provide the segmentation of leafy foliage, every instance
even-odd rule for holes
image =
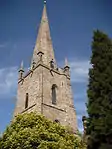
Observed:
[[[44,117],[45,116],[37,115],[38,114],[31,112],[33,113],[18,115],[15,119],[6,130],[3,135],[0,142],[0,149],[82,149],[81,146],[81,141],[80,137],[70,134],[69,130],[62,126],[58,123],[52,122]]]
[[[89,134],[90,135],[88,143],[88,149],[103,149],[103,148],[107,149],[109,147],[108,146],[112,145],[112,42],[110,38],[105,34],[102,32],[98,30],[94,32],[94,33],[92,45],[92,54],[91,61],[92,67],[89,71],[89,79],[88,92],[87,90],[88,96],[88,106],[87,104],[89,118],[88,121],[87,134]]]

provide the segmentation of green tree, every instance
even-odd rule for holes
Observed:
[[[18,115],[13,122],[12,121],[9,127],[8,126],[2,137],[0,143],[0,149],[82,149],[81,146],[81,141],[80,137],[74,135],[69,133],[68,129],[67,129],[59,124],[60,123],[52,122],[44,117],[45,116],[38,115],[35,113],[28,113],[30,114],[26,114]]]
[[[108,149],[108,148],[110,145],[112,149],[112,42],[110,38],[105,34],[102,32],[98,30],[97,29],[94,33],[92,44],[92,54],[91,61],[92,67],[89,71],[89,79],[88,92],[87,90],[88,96],[88,102],[87,107],[88,113],[88,117],[87,134],[89,135],[88,142],[88,149]]]

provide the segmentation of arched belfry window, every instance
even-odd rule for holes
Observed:
[[[56,89],[57,87],[54,83],[52,86],[52,104],[56,104]]]
[[[29,107],[28,106],[29,95],[30,94],[26,93],[25,105],[25,109]]]

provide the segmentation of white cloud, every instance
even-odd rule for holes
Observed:
[[[81,132],[83,132],[84,129],[83,129],[82,116],[83,115],[77,115],[78,126],[78,130]]]
[[[73,59],[69,61],[71,72],[71,82],[74,83],[74,89],[73,87],[74,93],[74,103],[76,110],[77,116],[78,128],[80,132],[84,132],[83,131],[82,116],[87,115],[86,109],[86,105],[85,105],[87,97],[86,92],[88,80],[88,76],[89,68],[91,68],[91,66],[89,60],[82,60],[74,59],[73,61]]]
[[[91,66],[88,60],[73,60],[71,61],[70,61],[71,75],[71,81],[77,83],[82,83],[87,82],[88,78],[88,71]]]
[[[17,67],[10,67],[8,68],[4,68],[0,69],[0,95],[12,94],[12,92],[16,89],[17,85]]]

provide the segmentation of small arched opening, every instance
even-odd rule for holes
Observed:
[[[52,87],[52,104],[56,105],[56,99],[57,101],[56,96],[56,88],[57,88],[56,84],[53,84]]]
[[[26,93],[25,105],[25,109],[29,107],[28,106],[29,95],[30,94]]]

